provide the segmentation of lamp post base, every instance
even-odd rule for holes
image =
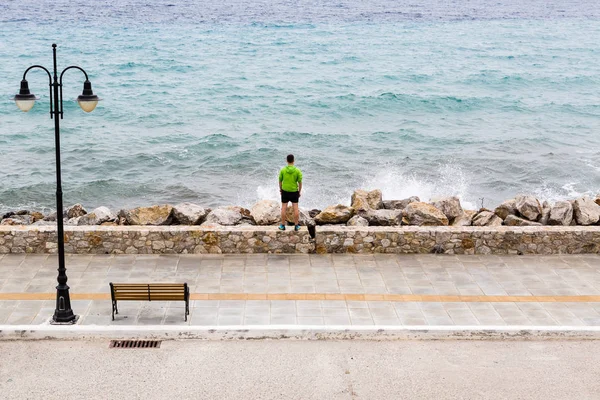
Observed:
[[[69,292],[69,288],[66,283],[62,283],[57,286],[57,298],[55,312],[52,319],[54,322],[58,323],[73,324],[76,320],[76,316],[73,312],[71,305]]]
[[[73,315],[73,319],[72,320],[63,322],[64,321],[56,321],[54,316],[49,320],[50,325],[73,325],[78,323],[79,317],[78,315]]]

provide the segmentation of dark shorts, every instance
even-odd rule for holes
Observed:
[[[281,202],[287,204],[288,202],[297,203],[298,203],[299,199],[299,192],[289,192],[281,190]]]

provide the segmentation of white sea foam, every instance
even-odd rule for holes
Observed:
[[[587,196],[592,197],[597,196],[598,190],[580,190],[577,188],[578,182],[569,182],[559,188],[553,187],[545,183],[539,188],[532,190],[532,194],[537,197],[541,202],[546,201],[553,203],[557,201],[571,200]]]
[[[325,187],[318,187],[307,185],[303,190],[303,196],[306,201],[303,205],[308,208],[323,208],[332,204],[350,204],[350,197],[354,190],[362,188],[368,190],[381,189],[384,199],[403,199],[413,196],[417,196],[423,201],[431,201],[448,196],[458,196],[464,209],[474,209],[478,208],[475,201],[469,197],[469,177],[460,166],[454,163],[445,163],[438,166],[433,172],[431,177],[423,176],[413,173],[405,173],[400,166],[387,166],[370,174],[365,171],[366,175],[373,176],[363,180],[361,184],[350,187],[350,183],[343,191],[334,192]],[[273,200],[279,200],[279,191],[275,184],[257,186],[255,193],[242,194],[238,197],[242,204],[249,205],[258,200],[266,199]]]
[[[383,199],[404,199],[413,196],[417,196],[423,201],[433,201],[440,198],[450,196],[458,196],[464,209],[477,209],[476,203],[469,196],[470,179],[468,175],[461,167],[451,162],[438,165],[431,177],[423,176],[413,173],[408,174],[403,172],[400,167],[392,166],[380,171],[364,182],[364,188],[369,190],[378,189],[382,190]]]

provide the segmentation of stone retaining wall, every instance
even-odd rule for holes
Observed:
[[[600,226],[585,227],[581,226],[565,227],[506,227],[350,227],[332,226],[317,226],[315,241],[304,226],[298,233],[292,230],[280,231],[274,226],[221,227],[173,226],[65,226],[65,249],[67,253],[150,254],[251,253],[404,253],[491,254],[571,254],[600,252]],[[57,253],[56,228],[52,226],[0,226],[0,254],[11,253]]]
[[[297,232],[289,230],[283,232],[274,227],[241,227],[205,228],[194,226],[65,226],[65,252],[81,254],[93,253],[120,254],[163,254],[176,253],[180,254],[227,253],[312,253],[315,248],[314,241],[305,227]],[[56,226],[0,226],[0,253],[57,253]]]
[[[404,227],[400,228],[382,227],[349,227],[319,226],[316,235],[316,252],[321,254],[328,253],[433,253],[460,254],[565,254],[600,253],[600,226],[586,227],[582,226],[564,227],[555,226],[521,227],[500,226],[496,227]]]

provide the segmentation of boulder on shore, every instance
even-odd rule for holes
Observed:
[[[37,221],[41,220],[45,217],[44,216],[42,213],[33,211],[29,214],[31,219],[31,223],[33,223]]]
[[[380,190],[376,189],[371,191],[359,190],[354,191],[351,198],[351,207],[358,213],[365,211],[372,210],[377,210],[383,208],[382,194]]]
[[[410,225],[423,226],[447,226],[449,223],[448,219],[442,211],[430,204],[422,202],[415,202],[408,204],[404,210],[404,215]]]
[[[405,209],[408,204],[416,202],[420,202],[420,198],[416,196],[412,196],[412,197],[406,199],[398,200],[383,200],[383,207],[386,209],[399,209],[401,210]]]
[[[497,207],[496,208],[494,212],[497,216],[503,220],[507,218],[508,215],[517,215],[518,212],[516,208],[516,201],[515,199],[511,199],[505,201]]]
[[[577,199],[573,202],[573,206],[574,214],[576,222],[580,225],[592,225],[597,223],[600,219],[600,206],[596,204],[596,203],[587,196],[582,198]]]
[[[508,215],[504,221],[504,225],[511,226],[540,226],[543,224],[536,222],[530,221],[514,215]]]
[[[312,209],[308,211],[309,216],[312,218],[316,217],[316,215],[317,215],[322,211],[318,209]]]
[[[173,217],[176,222],[182,225],[200,225],[206,218],[206,217],[211,210],[189,202],[184,202],[177,205],[173,207]]]
[[[456,218],[455,218],[451,224],[453,226],[471,226],[474,217],[477,213],[477,211],[471,210],[464,210],[462,214]]]
[[[547,225],[550,215],[551,210],[551,206],[549,202],[548,201],[544,201],[542,205],[542,213],[539,220],[537,221],[542,225]]]
[[[481,211],[473,218],[472,225],[475,226],[502,226],[503,220],[494,213],[490,211]]]
[[[66,217],[69,219],[73,218],[80,217],[87,214],[87,210],[80,204],[79,203],[72,206],[66,210]]]
[[[308,211],[302,208],[299,208],[299,225],[304,226],[315,226],[315,221],[310,215]],[[293,207],[288,206],[286,213],[286,223],[292,224],[295,222],[294,217]]]
[[[319,213],[315,218],[315,222],[320,225],[325,224],[336,224],[345,223],[353,216],[355,212],[354,208],[339,204],[337,205],[333,205],[328,207]]]
[[[251,215],[257,225],[273,225],[281,220],[281,205],[278,201],[272,200],[261,200],[254,204],[251,209]]]
[[[356,215],[355,215],[347,222],[347,226],[369,226],[369,224],[368,220],[360,216]]]
[[[529,195],[520,195],[515,198],[516,204],[515,206],[518,212],[522,217],[531,221],[537,221],[542,214],[542,207],[538,199],[533,196]]]
[[[361,213],[360,216],[367,220],[369,226],[397,226],[401,225],[403,216],[403,210],[391,210],[381,209],[379,210],[371,210]]]
[[[21,216],[15,215],[12,216],[7,218],[5,218],[1,221],[0,225],[27,225],[31,222],[30,221],[29,219],[21,218]]]
[[[573,209],[572,204],[568,201],[558,201],[551,207],[550,214],[548,220],[548,225],[558,225],[569,226],[573,219]]]
[[[113,221],[117,216],[107,207],[102,206],[95,209],[91,212],[79,217],[68,218],[70,219],[67,221],[73,221],[70,223],[74,223],[79,226],[86,225],[99,225],[104,222]]]
[[[219,225],[230,226],[235,225],[241,222],[244,217],[241,211],[241,207],[236,208],[234,207],[218,207],[210,212],[207,216],[205,222],[201,225],[205,226],[205,224],[215,224]]]
[[[463,210],[461,206],[459,198],[456,195],[451,197],[446,197],[434,202],[432,205],[444,213],[450,222],[455,221],[453,220],[463,214]]]
[[[170,205],[167,204],[163,205],[157,205],[150,207],[140,207],[130,210],[125,211],[125,217],[128,225],[168,225],[171,223],[173,216],[172,217],[173,207]]]

